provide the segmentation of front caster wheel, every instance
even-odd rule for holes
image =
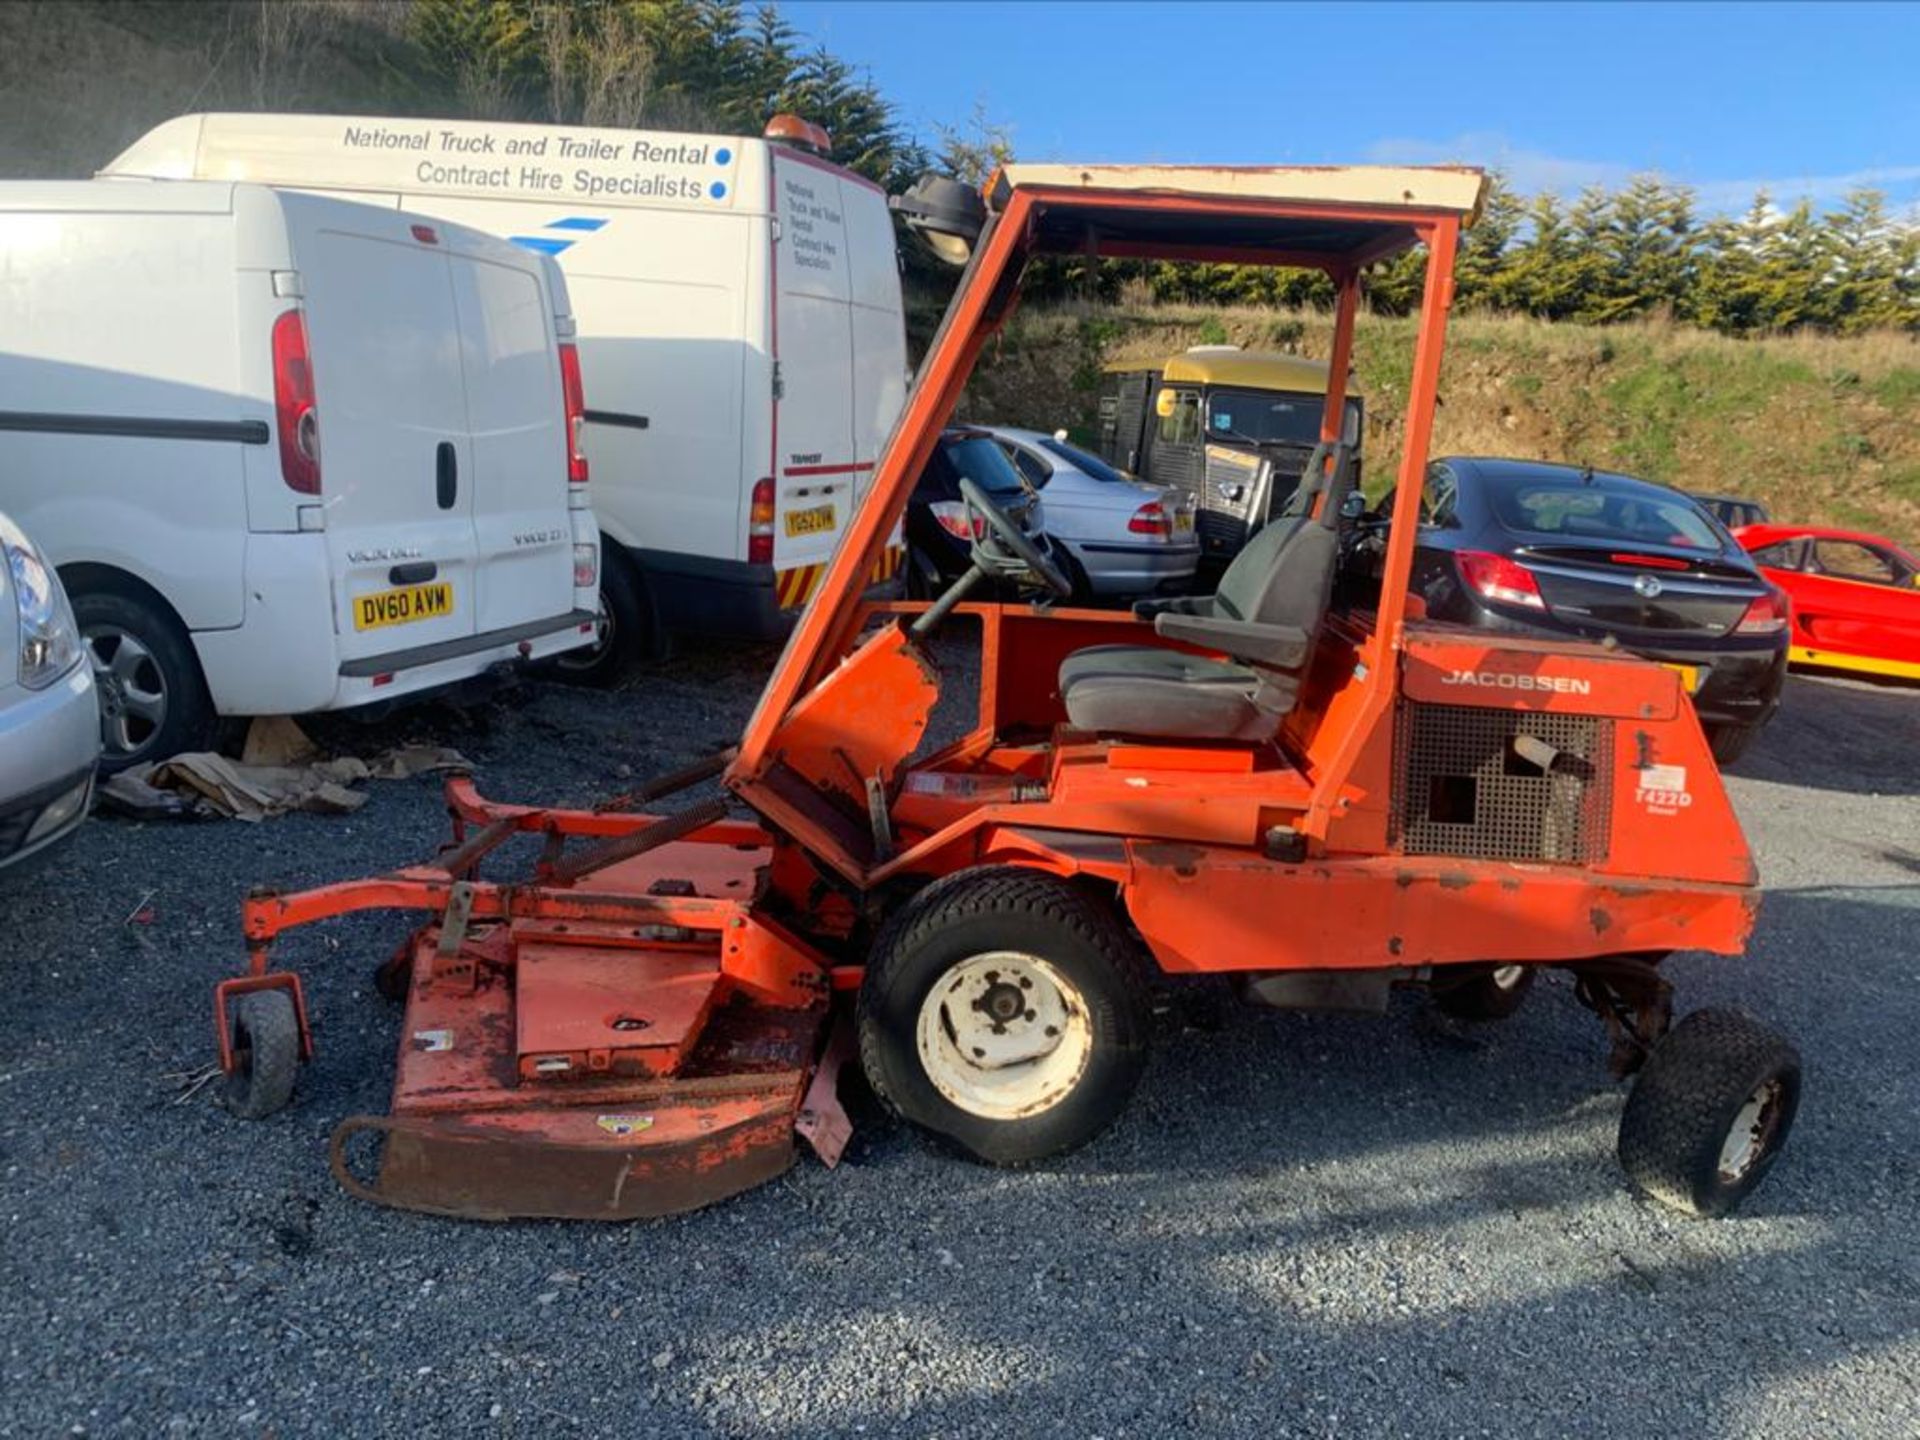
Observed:
[[[1112,916],[1058,877],[1009,867],[964,871],[931,885],[895,915],[877,941],[860,992],[858,1026],[863,1068],[875,1092],[892,1111],[948,1139],[973,1158],[996,1166],[1029,1163],[1082,1145],[1104,1130],[1124,1108],[1144,1068],[1148,1010],[1136,948]]]
[[[227,1110],[244,1119],[262,1119],[282,1109],[291,1098],[300,1056],[300,1032],[292,996],[283,989],[250,992],[239,997],[232,1009],[232,1047],[235,1067],[226,1079],[223,1096]]]
[[[1781,1148],[1793,1123],[1801,1092],[1800,1058],[1791,1042],[1757,1022],[1733,1012],[1705,1010],[1688,1015],[1657,1044],[1636,1078],[1621,1119],[1618,1148],[1621,1163],[1636,1186],[1655,1199],[1695,1216],[1716,1217],[1730,1214],[1759,1183]]]
[[[1535,980],[1535,967],[1516,965],[1450,967],[1437,973],[1429,985],[1435,1006],[1451,1018],[1464,1021],[1494,1021],[1508,1018],[1520,1008]]]

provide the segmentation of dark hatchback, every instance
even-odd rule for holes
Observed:
[[[1785,595],[1769,583],[1721,524],[1690,496],[1629,476],[1533,461],[1447,456],[1430,466],[1410,587],[1432,619],[1479,627],[1605,639],[1678,670],[1686,681],[1717,761],[1737,758],[1777,707],[1786,673],[1789,610]]]
[[[969,479],[1050,553],[1051,547],[1042,534],[1043,519],[1040,500],[993,436],[987,431],[957,426],[944,431],[912,491],[905,522],[908,557],[907,591],[910,598],[932,599],[972,567],[973,527],[959,488],[961,478]]]

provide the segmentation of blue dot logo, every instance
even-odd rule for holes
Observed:
[[[721,147],[714,154],[715,163],[723,166],[729,164],[732,158],[732,153],[729,148]]]
[[[711,197],[717,200],[724,198],[727,193],[726,183],[717,181],[710,184],[709,191]]]

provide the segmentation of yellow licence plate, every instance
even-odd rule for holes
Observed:
[[[789,511],[786,516],[785,529],[788,537],[797,537],[835,529],[835,507],[829,504],[801,510]]]
[[[1664,666],[1679,675],[1686,691],[1690,695],[1697,692],[1700,685],[1701,673],[1698,667],[1684,664],[1663,662]]]
[[[354,629],[360,631],[442,617],[452,613],[454,606],[453,586],[447,582],[401,587],[355,596],[353,600]]]
[[[1174,528],[1176,532],[1190,532],[1194,526],[1194,521],[1192,513],[1188,511],[1176,511],[1174,518]]]

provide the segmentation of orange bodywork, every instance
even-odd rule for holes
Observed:
[[[352,1117],[335,1136],[334,1171],[356,1195],[442,1213],[620,1216],[686,1209],[765,1178],[790,1162],[796,1126],[833,1158],[845,1127],[832,1122],[832,1062],[820,1063],[832,993],[859,984],[865,946],[891,906],[928,880],[983,863],[1031,867],[1107,886],[1159,966],[1169,974],[1420,968],[1483,962],[1575,964],[1686,949],[1738,953],[1755,917],[1754,867],[1690,704],[1674,673],[1609,649],[1433,626],[1407,589],[1464,209],[1277,199],[1222,183],[1219,193],[1104,187],[1089,170],[1082,185],[995,183],[992,216],[858,510],[724,769],[724,786],[760,818],[746,825],[697,806],[669,817],[489,804],[462,778],[448,786],[456,844],[435,863],[296,895],[255,895],[245,906],[251,969],[217,996],[223,1064],[232,1070],[227,1000],[251,988],[291,989],[305,1035],[305,997],[268,951],[283,930],[364,908],[404,908],[430,916],[386,968],[408,1005],[391,1117]],[[1046,252],[1312,266],[1329,274],[1338,295],[1322,439],[1339,440],[1362,269],[1415,243],[1427,247],[1425,284],[1379,595],[1328,618],[1280,732],[1262,743],[1118,740],[1072,729],[1056,678],[1064,658],[1087,645],[1169,645],[1131,614],[1026,604],[960,604],[951,618],[978,628],[978,656],[961,667],[908,626],[927,606],[861,600],[981,350],[1011,311],[1025,261]],[[524,836],[544,845],[532,879],[507,885],[477,878],[486,854]],[[971,724],[937,749],[925,740],[943,699],[973,701]],[[387,1137],[375,1179],[358,1177],[348,1143],[365,1130]]]

